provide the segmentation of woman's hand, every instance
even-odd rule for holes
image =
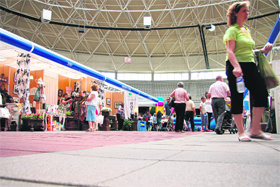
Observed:
[[[234,66],[233,73],[235,76],[236,77],[243,76],[243,74],[242,70],[240,66],[236,66],[235,68]]]
[[[267,43],[260,51],[263,53],[269,53],[272,49],[273,45],[269,43]]]

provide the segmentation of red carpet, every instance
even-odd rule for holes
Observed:
[[[177,138],[185,136],[197,134],[198,132],[174,133],[176,132],[159,132],[151,131],[147,132],[143,131],[109,131],[87,132],[76,131],[76,132],[67,131],[63,132],[0,132],[0,157],[18,156],[25,155],[44,153],[87,149],[97,147],[137,143],[153,141],[157,141],[166,139]]]

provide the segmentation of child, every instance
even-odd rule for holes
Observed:
[[[158,130],[157,125],[157,120],[156,113],[154,113],[154,115],[152,117],[152,122],[153,130]]]
[[[201,121],[201,131],[205,131],[203,130],[203,126],[205,126],[205,130],[207,131],[208,119],[208,115],[206,111],[206,100],[205,96],[202,96],[201,99],[200,107]]]

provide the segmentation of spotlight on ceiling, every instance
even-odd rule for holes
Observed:
[[[41,21],[44,23],[49,23],[51,20],[52,15],[52,11],[45,9],[44,8],[42,12]]]
[[[215,26],[211,24],[212,25],[206,25],[205,28],[212,32],[213,31],[215,30]]]
[[[143,21],[144,23],[144,28],[146,29],[150,29],[151,25],[152,18],[149,16],[148,17],[144,17]]]

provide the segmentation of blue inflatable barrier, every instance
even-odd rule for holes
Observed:
[[[196,130],[200,131],[201,129],[201,117],[194,117],[195,130]],[[211,117],[210,124],[210,130],[214,130],[216,126],[216,123],[214,117]]]

